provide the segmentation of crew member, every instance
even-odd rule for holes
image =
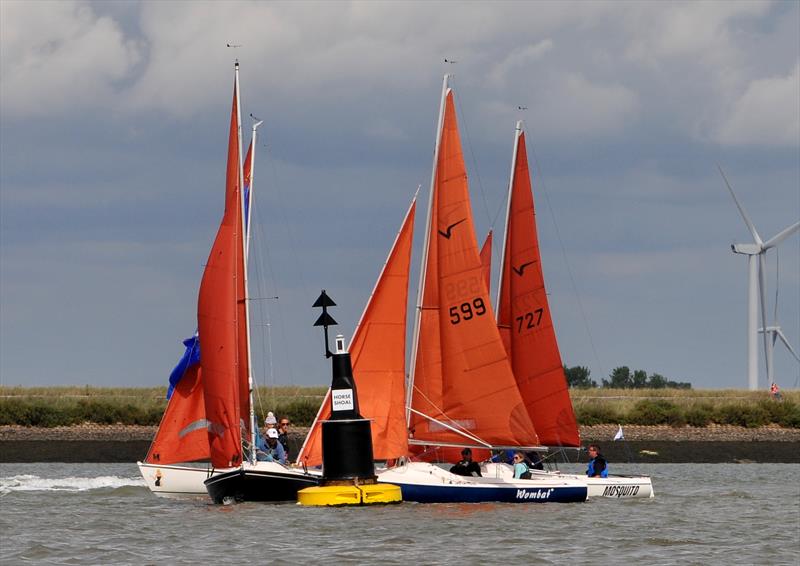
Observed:
[[[530,479],[531,475],[527,465],[525,461],[525,457],[522,452],[514,452],[514,455],[512,459],[515,479]]]
[[[259,447],[259,451],[257,453],[257,459],[260,461],[276,461],[282,464],[286,464],[286,453],[282,446],[278,440],[278,430],[273,428],[268,428],[266,432],[266,442]]]
[[[279,434],[278,439],[279,442],[283,447],[288,457],[289,451],[289,447],[288,428],[290,424],[290,421],[288,417],[284,416],[280,419],[278,430]]]
[[[599,446],[595,444],[590,444],[587,450],[590,458],[587,468],[587,477],[599,477],[606,478],[608,475],[607,462],[600,452]]]
[[[475,476],[482,477],[479,464],[472,460],[472,452],[470,448],[464,448],[461,452],[462,460],[451,467],[450,472],[457,475],[466,476]]]

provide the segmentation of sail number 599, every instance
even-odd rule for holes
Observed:
[[[479,297],[472,300],[450,307],[449,312],[451,324],[458,324],[462,321],[467,321],[476,316],[481,316],[485,314],[487,310],[482,298]]]

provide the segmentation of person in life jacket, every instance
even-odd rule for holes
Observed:
[[[608,472],[606,459],[601,455],[599,448],[596,444],[590,444],[587,450],[590,458],[587,468],[587,477],[599,477],[604,478],[608,477]]]
[[[472,452],[470,448],[465,448],[461,451],[462,459],[457,463],[451,467],[450,472],[454,474],[465,476],[474,476],[482,477],[479,464],[472,460]]]
[[[527,465],[525,457],[522,452],[518,451],[514,453],[512,460],[514,472],[514,479],[531,479],[531,474]]]

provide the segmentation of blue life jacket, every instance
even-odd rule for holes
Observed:
[[[587,477],[594,477],[595,475],[594,467],[595,459],[593,459],[588,462],[587,471]],[[600,473],[600,477],[604,478],[608,478],[608,464],[606,460],[606,466]]]

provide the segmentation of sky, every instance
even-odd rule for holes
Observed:
[[[336,331],[351,336],[414,192],[421,185],[410,296],[415,297],[442,75],[452,73],[478,240],[494,228],[496,275],[515,122],[525,120],[544,272],[563,362],[588,367],[597,381],[622,364],[704,388],[746,387],[747,259],[731,252],[730,244],[752,240],[716,168],[719,163],[764,240],[800,219],[800,3],[796,2],[168,2],[1,1],[0,6],[0,384],[13,385],[163,386],[196,325],[197,290],[222,211],[234,59],[240,60],[244,131],[250,132],[250,112],[262,120],[255,167],[255,207],[251,278],[254,365],[258,384],[325,385],[331,378],[312,304],[323,287],[335,301]],[[767,255],[767,312],[771,324],[778,280],[778,321],[800,354],[800,237],[794,235]],[[776,347],[776,379],[782,387],[798,386],[800,366],[784,348]],[[762,345],[759,382],[766,387]]]

